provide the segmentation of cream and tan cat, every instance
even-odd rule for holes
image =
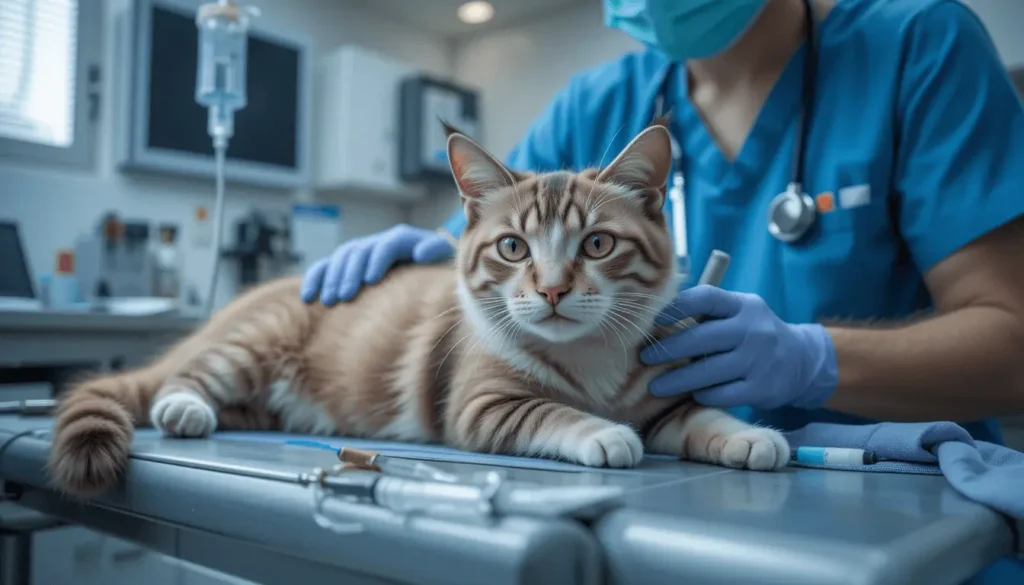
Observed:
[[[329,308],[300,302],[298,278],[290,278],[262,285],[237,298],[192,335],[145,368],[82,382],[67,393],[58,410],[49,467],[56,487],[76,496],[93,496],[114,485],[126,468],[133,428],[152,424],[171,436],[204,437],[218,429],[280,429],[291,432],[442,443],[470,450],[557,458],[589,466],[627,467],[638,463],[645,451],[739,468],[774,470],[787,464],[790,448],[778,431],[749,425],[719,410],[698,406],[687,398],[652,398],[647,383],[664,370],[640,365],[637,351],[663,333],[653,327],[654,316],[672,299],[677,287],[672,249],[661,207],[670,166],[670,138],[662,121],[645,129],[605,169],[537,174],[512,172],[467,137],[449,128],[449,158],[468,220],[454,264],[395,268],[379,285],[364,289],[354,301]]]

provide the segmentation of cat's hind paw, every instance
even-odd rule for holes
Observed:
[[[168,436],[197,438],[206,437],[213,433],[217,425],[217,416],[215,410],[199,395],[189,389],[166,393],[153,404],[150,411],[150,419],[153,425]]]
[[[577,461],[584,465],[594,467],[610,467],[619,468],[632,467],[639,463],[643,456],[643,442],[635,431],[625,425],[617,424],[601,428],[595,431],[591,431],[569,441],[566,450],[569,459]]]
[[[728,467],[764,471],[771,471],[780,469],[788,464],[790,457],[790,447],[784,436],[779,432],[769,428],[755,427],[739,431],[724,437],[719,457],[721,464]]]

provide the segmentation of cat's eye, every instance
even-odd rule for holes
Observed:
[[[522,239],[512,236],[508,236],[500,239],[497,243],[497,248],[499,255],[507,261],[512,262],[518,262],[526,258],[529,254],[529,250],[527,245]]]
[[[615,243],[614,237],[607,233],[599,232],[588,235],[583,242],[583,251],[588,257],[596,259],[604,258],[613,250]]]

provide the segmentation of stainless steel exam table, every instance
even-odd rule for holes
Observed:
[[[7,493],[22,506],[134,542],[178,558],[264,584],[460,584],[573,584],[730,583],[778,585],[958,584],[1012,549],[1011,531],[999,515],[956,494],[941,477],[789,469],[778,473],[745,472],[688,463],[654,461],[630,472],[565,472],[507,469],[508,477],[546,483],[615,483],[627,488],[627,504],[588,524],[573,521],[508,518],[491,527],[421,517],[404,520],[382,509],[351,504],[347,513],[367,526],[363,533],[348,536],[323,529],[313,521],[311,490],[295,482],[296,476],[337,461],[329,451],[275,443],[244,442],[222,436],[209,440],[167,440],[146,432],[136,438],[132,463],[123,485],[99,500],[81,503],[47,490],[44,466],[49,448],[47,419],[0,417],[0,472]],[[277,479],[255,478],[252,470],[271,471]],[[482,466],[448,463],[449,470]],[[0,557],[0,567],[13,561]]]

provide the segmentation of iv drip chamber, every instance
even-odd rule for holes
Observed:
[[[241,8],[232,0],[222,0],[200,6],[196,19],[199,36],[197,78],[195,94],[196,102],[209,109],[211,135],[219,135],[226,139],[233,135],[233,113],[247,105],[246,84],[246,67],[249,19],[249,14],[256,14],[253,8]]]

